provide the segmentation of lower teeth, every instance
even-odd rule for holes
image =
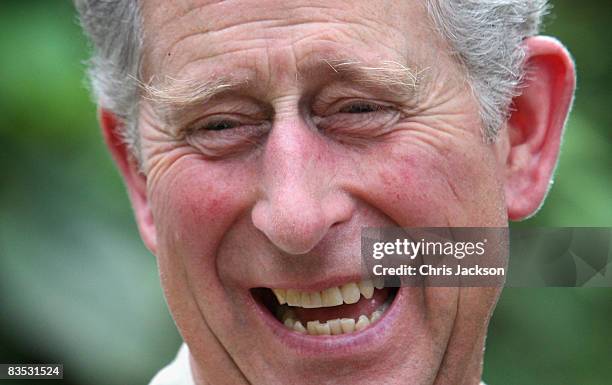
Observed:
[[[351,333],[357,331],[361,331],[377,321],[388,307],[387,302],[378,309],[372,313],[369,317],[365,315],[360,315],[358,319],[349,318],[335,319],[329,320],[325,322],[315,321],[308,321],[305,326],[301,321],[295,319],[295,314],[291,309],[283,308],[282,314],[279,318],[287,328],[295,332],[312,335],[335,335]]]

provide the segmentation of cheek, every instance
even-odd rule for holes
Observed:
[[[365,189],[369,201],[382,210],[397,224],[404,227],[471,226],[505,225],[503,219],[503,198],[501,185],[495,173],[495,158],[489,154],[486,147],[482,146],[473,148],[468,151],[440,151],[421,146],[410,146],[397,151],[386,151],[390,156],[384,159],[377,159],[367,172],[369,182]],[[455,148],[469,148],[463,143]]]
[[[152,207],[158,236],[159,252],[161,258],[180,258],[191,267],[200,269],[204,267],[209,271],[214,271],[215,251],[221,241],[226,230],[243,211],[248,196],[249,174],[196,159],[186,159],[174,165],[168,175],[159,179],[156,188],[151,190]]]
[[[161,281],[165,297],[183,337],[202,346],[212,344],[207,338],[210,332],[201,322],[216,322],[227,325],[233,323],[232,303],[227,296],[218,273],[217,258],[219,246],[225,235],[236,219],[245,212],[251,192],[247,186],[253,185],[252,176],[246,168],[215,164],[204,161],[197,157],[185,157],[178,160],[159,177],[149,190],[151,206],[157,233],[157,258]]]
[[[438,173],[433,168],[432,162],[424,156],[413,152],[409,155],[395,157],[384,165],[377,173],[382,188],[379,190],[377,199],[394,221],[403,227],[430,226],[446,226],[447,222],[448,209],[452,209],[453,206],[447,205],[448,197],[446,185]],[[440,210],[441,206],[447,206],[444,210]]]

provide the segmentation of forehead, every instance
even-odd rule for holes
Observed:
[[[315,72],[328,60],[353,60],[372,65],[385,61],[394,61],[410,65],[420,63],[428,50],[422,48],[438,44],[430,30],[422,2],[413,0],[387,1],[243,1],[239,0],[221,1],[154,1],[143,2],[143,13],[145,37],[143,67],[145,80],[155,76],[169,76],[175,78],[192,78],[196,76],[217,76],[231,69],[233,75],[249,79],[257,78],[269,81],[272,74],[277,78],[295,78],[298,74],[305,75],[311,70]]]

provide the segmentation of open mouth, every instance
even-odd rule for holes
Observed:
[[[330,287],[320,291],[302,291],[293,289],[273,288],[256,288],[251,290],[255,300],[261,303],[288,329],[296,333],[306,334],[315,336],[322,335],[338,335],[358,332],[377,322],[382,317],[397,294],[397,288],[386,288],[380,283],[374,283],[370,280],[364,280],[359,282],[352,282],[340,286]]]

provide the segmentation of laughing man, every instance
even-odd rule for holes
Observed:
[[[557,40],[536,35],[546,6],[542,0],[253,1],[137,0],[76,0],[81,22],[94,48],[89,72],[99,107],[99,119],[107,145],[125,181],[143,241],[157,259],[167,303],[185,343],[175,361],[152,380],[152,385],[219,384],[396,384],[477,385],[481,380],[484,343],[488,322],[501,290],[497,288],[375,287],[360,276],[359,238],[363,227],[507,226],[509,221],[531,216],[543,202],[557,161],[563,129],[574,91],[574,68],[569,54]]]

